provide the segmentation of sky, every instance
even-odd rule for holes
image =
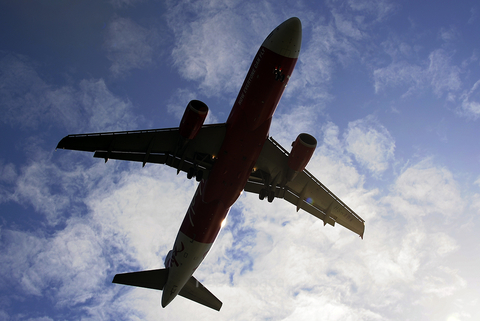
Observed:
[[[475,1],[306,0],[154,1],[141,0],[81,1],[6,1],[0,2],[0,320],[261,320],[480,320],[480,126],[480,5]],[[317,137],[317,150],[306,168],[366,221],[364,240],[341,226],[332,227],[278,198],[271,204],[245,192],[232,208],[214,246],[194,276],[224,303],[220,313],[178,296],[165,310],[160,305],[161,292],[112,284],[115,273],[162,268],[198,183],[166,166],[94,159],[92,154],[54,149],[63,136],[77,133],[177,127],[189,99],[203,100],[211,109],[206,123],[224,123],[256,52],[266,36],[283,21],[296,15],[303,24],[303,43],[298,63],[273,119],[270,135],[287,149],[301,131]]]

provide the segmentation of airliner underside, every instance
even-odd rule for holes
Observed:
[[[163,291],[161,304],[164,308],[178,295],[220,311],[222,303],[196,279],[192,275],[206,256],[218,234],[230,208],[243,191],[259,194],[260,199],[272,202],[275,198],[284,199],[294,205],[297,211],[301,208],[330,225],[340,224],[363,238],[365,222],[309,172],[305,168],[313,153],[317,143],[316,138],[304,133],[298,135],[289,153],[268,135],[272,117],[295,66],[300,51],[302,30],[300,20],[292,17],[275,28],[262,44],[253,61],[226,123],[210,125],[202,125],[209,110],[205,103],[195,100],[189,102],[178,128],[68,135],[60,141],[57,148],[93,152],[96,158],[136,161],[143,164],[150,163],[165,164],[186,173],[188,178],[195,178],[200,183],[185,216],[172,249],[165,257],[165,269],[117,274],[112,282],[116,283],[144,287]]]

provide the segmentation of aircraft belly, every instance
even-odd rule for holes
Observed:
[[[224,141],[207,181],[202,181],[199,185],[181,227],[181,231],[193,240],[205,243],[213,243],[227,214],[229,209],[238,198],[242,191],[267,138],[272,116],[281,97],[296,62],[296,58],[288,58],[280,55],[266,48],[261,47],[252,65],[227,122],[227,130]]]
[[[203,243],[196,241],[192,241],[192,239],[180,231],[179,231],[172,251],[172,255],[169,261],[166,262],[166,266],[169,270],[168,278],[163,291],[162,300],[162,305],[166,306],[180,291],[206,256],[212,245],[212,243]]]
[[[243,189],[267,138],[272,116],[283,93],[298,58],[287,57],[262,45],[255,57],[230,114],[227,121],[227,129],[223,143],[207,180],[202,180],[199,185],[181,225],[170,264],[172,270],[172,274],[167,283],[169,287],[164,292],[164,296],[171,291],[175,296],[203,259],[220,231],[222,222],[226,217],[230,208],[239,196]]]

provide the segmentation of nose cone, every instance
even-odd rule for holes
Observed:
[[[289,58],[298,58],[300,50],[302,37],[302,28],[300,20],[296,17],[292,17],[281,24],[271,32],[269,36],[265,40],[262,45],[264,47],[271,50],[276,53]]]

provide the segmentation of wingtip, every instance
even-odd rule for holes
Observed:
[[[65,139],[69,136],[66,136],[60,140],[57,145],[55,149],[55,150],[60,149],[65,149],[64,146]]]

